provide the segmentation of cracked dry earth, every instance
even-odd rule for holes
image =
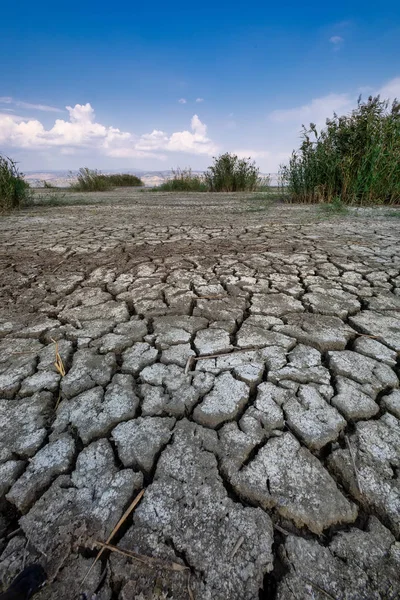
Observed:
[[[40,562],[48,571],[49,583],[37,596],[38,600],[78,599],[80,592],[99,600],[161,599],[190,600],[327,600],[394,600],[400,598],[400,404],[398,357],[400,349],[400,232],[393,220],[368,213],[320,222],[311,209],[277,206],[256,215],[246,209],[246,198],[218,195],[183,196],[122,192],[96,206],[32,209],[1,220],[0,417],[0,579],[5,586],[28,562]],[[142,487],[145,496],[111,542],[119,548],[155,558],[159,562],[135,561],[115,552],[105,552],[83,584],[83,579],[99,548]],[[66,373],[63,378],[54,366],[56,340]],[[186,570],[169,570],[173,562]]]

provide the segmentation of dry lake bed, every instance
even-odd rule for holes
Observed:
[[[27,563],[40,562],[48,572],[48,584],[37,596],[38,600],[118,599],[233,600],[394,600],[400,598],[400,402],[399,381],[400,323],[400,221],[395,209],[360,209],[337,215],[315,207],[283,205],[255,194],[174,194],[129,190],[83,195],[47,190],[37,194],[38,205],[0,219],[0,349],[0,579],[4,587]],[[145,493],[111,540],[110,533],[142,489]],[[85,579],[103,542],[110,543]]]

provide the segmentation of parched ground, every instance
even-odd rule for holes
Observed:
[[[1,219],[0,344],[0,577],[5,586],[27,563],[40,562],[48,572],[49,582],[37,600],[79,599],[272,600],[394,600],[400,598],[400,404],[398,355],[400,350],[400,267],[399,220],[388,209],[360,210],[341,216],[327,216],[317,208],[268,204],[261,197],[203,194],[179,195],[125,190],[83,198],[70,194],[59,202],[77,202],[73,206],[35,207]],[[121,551],[139,553],[140,561],[108,548],[82,584],[95,555],[141,489],[145,494],[110,542]]]

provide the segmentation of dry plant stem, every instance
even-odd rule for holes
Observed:
[[[279,525],[278,524],[274,524],[274,528],[279,531],[283,534],[287,536],[288,535],[290,535],[290,532],[289,532],[283,528]]]
[[[222,357],[244,352],[255,351],[261,349],[258,347],[251,347],[249,348],[237,349],[230,352],[208,355],[204,355],[196,357],[192,357],[194,361],[200,360],[204,360],[209,359]]]
[[[363,492],[360,482],[358,474],[358,471],[356,467],[355,459],[351,445],[347,435],[345,435],[345,440],[348,448],[354,471],[358,489],[361,495]]]
[[[114,536],[130,514],[134,509],[140,501],[144,494],[145,490],[143,488],[137,495],[116,525],[107,539],[105,544],[109,544]],[[99,551],[94,561],[89,569],[86,574],[81,583],[83,584],[92,570],[99,559],[103,553],[106,547],[102,547]]]
[[[180,572],[187,571],[188,567],[182,565],[177,563],[164,561],[161,559],[139,554],[132,551],[126,550],[110,544],[98,541],[94,542],[101,547],[103,551],[106,549],[110,551],[138,561],[148,566],[158,568],[162,568],[176,572]]]
[[[327,592],[322,588],[307,578],[303,577],[303,580],[310,584],[313,587],[328,598],[330,598],[331,600],[335,600],[337,599]]]
[[[237,553],[243,543],[245,538],[242,535],[237,541],[232,551],[230,558],[232,560]]]
[[[195,600],[195,598],[193,592],[191,588],[190,581],[191,574],[189,570],[188,574],[187,585],[187,589],[189,597],[189,600]]]

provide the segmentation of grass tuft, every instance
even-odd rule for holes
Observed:
[[[4,212],[15,209],[20,207],[29,200],[30,192],[30,185],[24,180],[22,172],[20,173],[15,162],[11,159],[5,156],[0,155],[0,212]]]
[[[172,170],[172,178],[164,182],[156,189],[160,191],[190,192],[200,192],[207,191],[208,189],[203,177],[198,175],[193,175],[191,168],[181,169],[179,167],[175,170]]]
[[[76,183],[72,184],[72,189],[83,192],[98,191],[107,191],[115,187],[130,187],[143,185],[143,182],[136,176],[129,174],[116,174],[106,175],[97,170],[93,170],[85,167],[79,169]]]

